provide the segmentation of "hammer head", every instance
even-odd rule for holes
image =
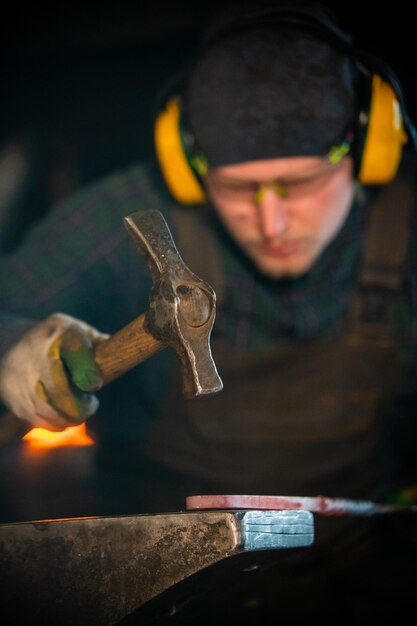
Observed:
[[[183,397],[188,398],[217,393],[224,387],[215,365],[210,349],[210,337],[215,318],[216,304],[215,292],[209,284],[194,274],[184,263],[176,247],[165,219],[159,211],[155,210],[133,212],[124,218],[124,224],[129,234],[145,258],[152,278],[152,286],[146,318],[146,329],[157,339],[170,346],[175,350],[181,364],[183,385]]]

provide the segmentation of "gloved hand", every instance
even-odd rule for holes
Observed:
[[[0,396],[5,404],[16,416],[26,420],[35,427],[42,427],[52,431],[58,431],[81,423],[96,411],[99,405],[98,399],[92,392],[98,390],[102,384],[101,376],[93,357],[93,343],[109,337],[83,322],[68,315],[58,313],[50,316],[27,332],[6,354],[0,364]]]

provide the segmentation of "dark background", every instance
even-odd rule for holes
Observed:
[[[225,2],[201,2],[194,6],[178,2],[165,5],[152,3],[93,7],[59,4],[48,10],[38,5],[35,11],[16,4],[4,8],[0,36],[0,50],[2,62],[0,113],[0,249],[11,249],[22,237],[28,224],[39,218],[55,203],[85,184],[147,155],[152,147],[152,114],[158,87],[180,68],[196,45],[201,31],[214,10]],[[417,109],[417,93],[414,83],[414,65],[407,57],[413,47],[415,26],[402,0],[391,5],[380,6],[376,3],[362,2],[341,3],[325,2],[355,34],[356,44],[381,58],[394,68],[405,90],[407,106],[412,117]]]
[[[0,104],[0,252],[13,249],[31,226],[57,202],[86,184],[147,155],[152,148],[152,113],[158,87],[181,67],[195,47],[205,23],[215,8],[225,3],[201,1],[192,9],[189,4],[177,2],[164,5],[154,3],[95,7],[59,4],[47,10],[38,4],[29,14],[26,6],[3,6],[0,25],[1,91]],[[0,456],[0,522],[16,521],[85,515],[101,508],[96,501],[95,476],[91,448],[61,448],[37,456],[20,446],[2,452]],[[406,3],[402,0],[394,5],[379,6],[368,2],[325,3],[336,10],[348,29],[355,32],[357,45],[380,57],[393,67],[404,86],[409,110],[414,117],[417,110],[417,92],[414,76],[414,53],[415,27]]]

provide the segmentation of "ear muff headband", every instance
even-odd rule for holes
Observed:
[[[181,130],[181,111],[178,97],[172,97],[168,101],[163,111],[157,116],[154,128],[154,140],[157,157],[164,177],[170,191],[174,198],[183,204],[199,204],[205,201],[205,194],[189,161],[182,137]]]
[[[389,182],[395,177],[402,156],[402,147],[407,141],[407,136],[404,129],[403,120],[399,102],[392,86],[375,73],[372,78],[371,97],[368,118],[365,122],[366,130],[365,140],[362,148],[359,162],[358,179],[363,185],[385,184]]]

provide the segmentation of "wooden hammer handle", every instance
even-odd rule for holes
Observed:
[[[164,343],[157,339],[144,328],[145,314],[137,318],[110,337],[96,344],[94,351],[94,357],[102,375],[104,385],[112,381],[152,355],[164,347]]]

